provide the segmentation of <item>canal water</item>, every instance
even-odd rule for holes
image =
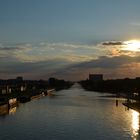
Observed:
[[[0,140],[61,140],[136,140],[140,139],[139,121],[140,119],[139,113],[133,110],[129,109],[129,110],[121,104],[124,102],[124,99],[120,99],[112,98],[108,96],[110,94],[105,94],[101,93],[85,91],[80,85],[76,84],[68,90],[64,90],[54,93],[58,96],[48,97],[43,97],[39,99],[33,100],[27,103],[21,104],[17,107],[11,109],[8,115],[0,116]]]

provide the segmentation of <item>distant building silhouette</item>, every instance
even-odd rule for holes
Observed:
[[[50,86],[55,86],[56,82],[57,79],[56,79],[52,77],[51,78],[50,77],[48,81]]]
[[[96,81],[94,82],[98,81],[102,81],[103,79],[103,74],[89,74],[89,80],[92,81]]]
[[[15,79],[19,82],[22,82],[23,81],[23,77],[19,76]]]

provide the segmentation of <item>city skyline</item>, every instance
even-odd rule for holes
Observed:
[[[140,31],[139,33],[140,25],[139,14],[140,10],[139,7],[140,1],[138,0],[130,1],[132,0],[120,0],[116,1],[108,0],[105,1],[101,0],[79,0],[75,1],[61,0],[60,1],[54,0],[42,0],[38,1],[36,0],[24,1],[12,0],[0,1],[0,15],[1,19],[0,26],[0,62],[1,66],[0,73],[0,79],[7,79],[22,76],[26,79],[47,79],[50,77],[62,78],[68,80],[81,80],[87,78],[89,73],[102,73],[106,79],[131,77],[129,78],[140,77],[140,54]]]

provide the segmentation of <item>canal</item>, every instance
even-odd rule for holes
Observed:
[[[129,109],[122,105],[125,99],[118,99],[110,97],[106,94],[86,91],[82,89],[80,85],[76,84],[68,90],[63,90],[55,93],[57,96],[50,97],[46,96],[39,99],[33,100],[27,103],[21,104],[17,107],[15,107],[10,110],[8,115],[0,116],[0,140],[61,140],[120,140],[136,140],[140,139],[139,121],[140,119],[139,113],[133,110]]]

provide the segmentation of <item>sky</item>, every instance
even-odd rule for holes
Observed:
[[[103,73],[105,79],[125,78],[128,77],[132,78],[140,76],[140,41],[140,7],[139,9],[140,1],[138,0],[23,0],[0,0],[0,79],[5,79],[14,78],[17,76],[23,76],[24,79],[47,79],[50,77],[54,77],[67,80],[80,80],[88,78],[89,73],[98,74]]]

